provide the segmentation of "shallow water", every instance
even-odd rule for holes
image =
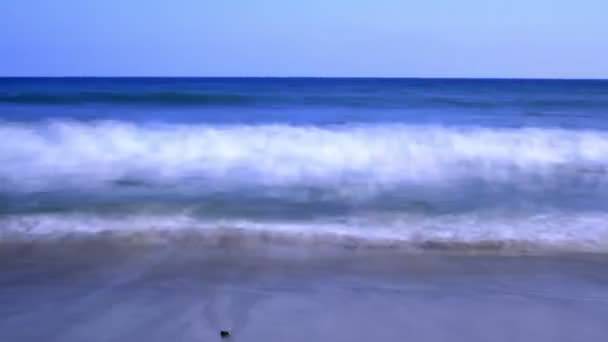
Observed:
[[[219,330],[229,329],[235,341],[401,341],[405,340],[448,341],[603,341],[608,337],[608,258],[596,255],[515,256],[473,256],[430,253],[414,254],[391,251],[273,248],[263,250],[238,246],[215,247],[211,249],[159,247],[135,249],[72,243],[69,247],[57,244],[34,248],[30,244],[3,249],[0,270],[0,339],[4,341],[219,341]]]

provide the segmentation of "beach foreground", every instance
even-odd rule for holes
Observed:
[[[148,246],[138,248],[80,242],[38,244],[22,243],[0,249],[0,341],[220,341],[220,329],[230,329],[234,341],[603,341],[608,338],[608,257],[601,255],[508,256],[400,252],[395,250],[345,250],[313,248],[218,246],[203,249],[198,246]]]

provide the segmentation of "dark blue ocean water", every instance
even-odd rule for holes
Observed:
[[[52,118],[72,118],[82,120],[105,120],[112,119],[138,122],[149,121],[178,123],[251,124],[278,123],[305,125],[320,125],[354,123],[399,123],[485,125],[508,127],[547,126],[570,128],[606,128],[605,112],[608,105],[608,81],[586,80],[479,80],[457,79],[360,79],[262,78],[91,78],[0,79],[0,103],[4,120],[31,121]]]
[[[0,236],[4,239],[33,239],[63,236],[95,236],[101,232],[163,236],[195,234],[209,238],[226,235],[286,239],[292,242],[379,244],[422,247],[550,248],[606,252],[608,239],[608,81],[415,79],[207,78],[113,78],[19,79],[0,79]]]

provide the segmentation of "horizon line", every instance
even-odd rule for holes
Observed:
[[[59,76],[55,75],[51,76],[38,75],[34,76],[32,75],[6,76],[0,75],[0,79],[38,78],[55,79],[73,79],[96,78],[112,78],[133,79],[138,78],[142,79],[149,78],[197,79],[289,79],[401,79],[424,80],[536,80],[559,81],[608,81],[608,78],[570,78],[548,77],[470,77],[450,76],[444,77],[436,76],[428,77],[406,76],[182,76],[176,76],[170,75],[156,76],[146,75],[142,76],[132,75],[106,75],[102,76],[98,75],[63,75]]]

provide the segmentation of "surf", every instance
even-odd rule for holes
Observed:
[[[115,121],[83,122],[60,120],[42,123],[0,123],[0,135],[4,140],[0,148],[2,190],[29,191],[71,185],[86,186],[135,181],[156,184],[178,183],[190,179],[200,179],[222,186],[256,185],[273,186],[299,186],[310,185],[333,188],[353,184],[382,188],[400,184],[437,185],[466,181],[500,184],[511,183],[544,185],[561,184],[565,180],[601,188],[606,185],[608,165],[608,133],[602,131],[547,128],[527,128],[515,129],[499,128],[424,126],[392,124],[311,126],[273,125],[140,124]]]

